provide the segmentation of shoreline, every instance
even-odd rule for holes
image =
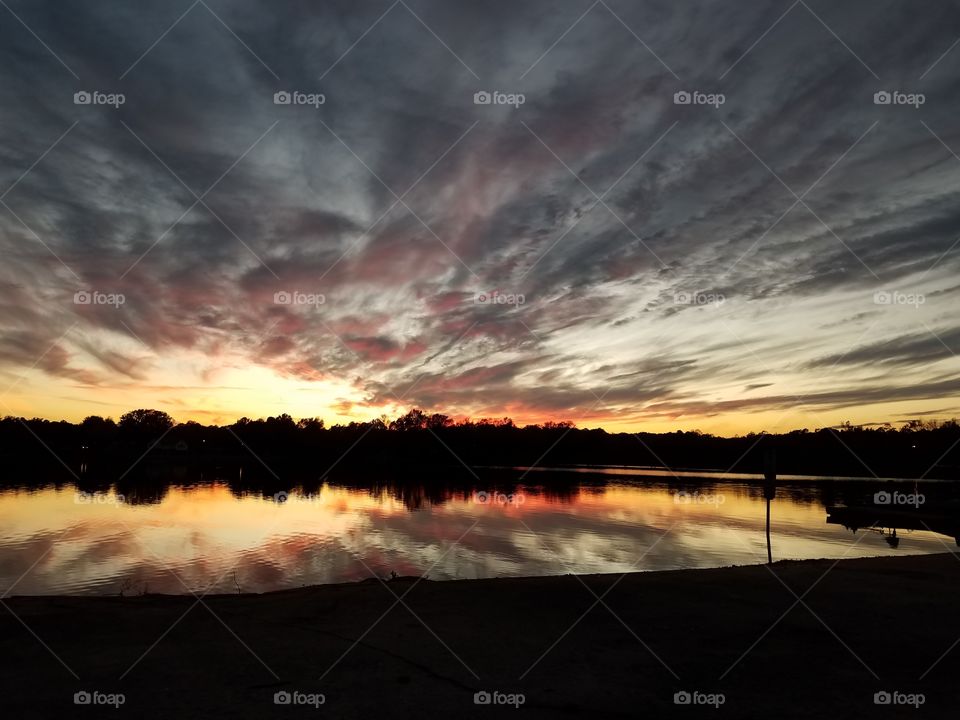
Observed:
[[[597,581],[636,576],[662,576],[692,573],[705,573],[752,568],[772,567],[776,568],[802,564],[846,563],[852,561],[887,560],[893,561],[935,556],[950,556],[948,551],[933,553],[909,552],[893,557],[886,555],[872,555],[838,559],[830,558],[811,558],[775,560],[772,565],[765,563],[734,564],[714,567],[698,568],[694,567],[602,573],[567,573],[560,575],[526,575],[473,578],[432,579],[428,576],[407,575],[394,577],[368,577],[357,580],[328,583],[318,583],[302,586],[257,592],[253,591],[236,593],[226,592],[204,593],[200,590],[195,592],[169,593],[137,592],[125,595],[115,594],[58,594],[20,595],[15,593],[2,598],[6,600],[34,600],[55,599],[80,601],[110,599],[131,601],[139,598],[160,599],[194,599],[198,596],[208,599],[262,598],[323,590],[408,583],[413,584],[425,583],[449,585],[457,584],[512,583],[534,583],[553,579],[573,577]]]
[[[339,718],[423,717],[425,712],[484,718],[516,709],[473,704],[476,692],[523,696],[523,713],[533,717],[635,717],[638,707],[653,717],[689,716],[699,710],[721,717],[862,717],[876,711],[873,694],[885,690],[924,694],[924,707],[888,708],[894,716],[945,717],[959,698],[953,681],[960,668],[960,652],[946,652],[960,635],[954,604],[960,590],[960,566],[952,553],[854,559],[782,561],[775,564],[594,575],[435,581],[400,578],[313,586],[260,593],[207,595],[200,602],[192,595],[94,596],[22,596],[5,598],[0,613],[0,680],[12,717],[61,717],[75,714],[74,693],[85,691],[124,695],[123,707],[109,709],[109,717],[284,717],[317,709],[274,705],[277,691],[325,698],[320,711]],[[720,707],[692,708],[674,704],[674,694],[685,692],[724,697]]]

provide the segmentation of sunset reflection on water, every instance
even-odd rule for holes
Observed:
[[[766,560],[765,504],[761,490],[753,485],[726,483],[697,488],[698,496],[682,497],[665,485],[611,484],[596,487],[581,485],[556,493],[534,486],[511,488],[512,498],[459,490],[421,492],[416,488],[395,492],[324,485],[312,495],[294,490],[287,497],[238,493],[225,484],[167,488],[158,503],[128,504],[112,490],[96,495],[81,494],[73,487],[0,491],[0,592],[12,594],[84,594],[222,592],[260,592],[308,585],[354,581],[376,576],[425,574],[433,580],[695,568],[758,563]],[[927,532],[903,533],[899,548],[893,550],[879,533],[825,524],[826,508],[803,491],[781,487],[772,506],[772,542],[774,559],[830,558],[940,552],[953,540]]]

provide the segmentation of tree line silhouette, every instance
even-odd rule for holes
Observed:
[[[245,417],[230,425],[210,426],[191,421],[179,424],[163,410],[139,409],[123,414],[118,421],[93,415],[79,423],[10,417],[0,418],[0,477],[36,465],[53,472],[81,467],[106,474],[127,472],[133,463],[140,469],[168,465],[221,466],[238,462],[277,474],[307,468],[313,473],[348,472],[416,467],[446,473],[463,473],[474,467],[639,466],[763,473],[765,452],[775,449],[778,473],[844,476],[960,479],[960,425],[955,421],[910,421],[898,428],[891,426],[862,427],[845,424],[837,428],[724,437],[693,431],[658,433],[613,433],[600,429],[581,429],[568,421],[518,426],[509,418],[454,421],[449,415],[414,409],[392,420],[382,417],[371,421],[327,426],[321,418],[294,419],[287,414],[254,420]]]

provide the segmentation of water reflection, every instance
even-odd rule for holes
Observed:
[[[828,523],[841,525],[854,534],[863,529],[879,533],[891,547],[899,547],[900,541],[897,530],[916,531],[928,531],[953,538],[956,545],[960,547],[960,523],[955,509],[947,506],[921,512],[919,507],[913,510],[893,509],[881,507],[839,507],[829,508]]]
[[[212,588],[214,592],[254,592],[399,574],[444,579],[672,569],[766,562],[767,556],[765,487],[747,482],[710,482],[686,479],[594,477],[584,474],[537,474],[537,484],[514,485],[515,473],[492,475],[486,488],[458,482],[304,482],[294,489],[245,484],[240,478],[186,478],[170,483],[144,482],[117,486],[92,484],[10,488],[0,491],[0,590],[18,594],[184,593]],[[771,504],[770,542],[774,559],[831,558],[944,551],[942,534],[954,539],[956,524],[948,522],[953,484],[933,484],[925,489],[928,505],[944,509],[942,523],[929,512],[921,516],[886,517],[879,531],[862,538],[863,528],[878,528],[869,505],[874,487],[864,483],[780,483]]]

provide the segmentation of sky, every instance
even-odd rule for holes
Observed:
[[[413,406],[461,417],[513,417],[518,423],[563,420],[610,430],[699,430],[721,434],[960,416],[960,276],[960,124],[960,6],[947,0],[876,2],[563,1],[482,2],[425,0],[301,3],[206,0],[118,5],[64,0],[4,1],[0,22],[0,413],[74,420],[147,406],[209,424],[284,413],[342,423],[397,414]]]

